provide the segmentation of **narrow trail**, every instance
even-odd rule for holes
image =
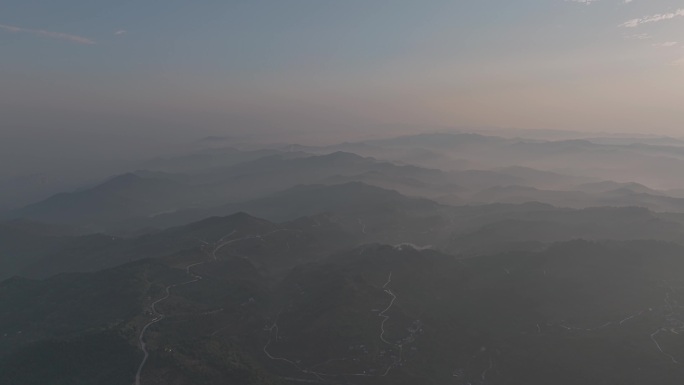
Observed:
[[[394,303],[397,297],[391,290],[386,287],[391,283],[392,273],[390,271],[389,276],[387,281],[382,287],[385,293],[389,294],[392,298],[389,304],[383,311],[379,313],[379,316],[383,318],[383,319],[380,325],[381,332],[380,335],[380,339],[387,344],[391,346],[396,346],[391,343],[384,338],[385,331],[384,326],[386,322],[390,317],[384,314],[390,310]]]
[[[654,332],[650,335],[651,340],[654,342],[657,348],[660,352],[661,353],[667,357],[675,364],[679,364],[679,362],[671,355],[667,353],[663,350],[658,342],[655,337],[663,330],[659,328]]]
[[[271,327],[268,329],[269,333],[269,338],[267,342],[263,347],[263,351],[269,359],[276,361],[281,361],[286,363],[292,366],[302,373],[306,375],[310,375],[314,376],[319,380],[323,382],[328,382],[318,373],[310,370],[304,369],[295,362],[286,358],[273,356],[268,350],[268,346],[269,347],[273,339],[274,329],[275,331],[275,339],[277,342],[279,332],[278,321],[280,314],[279,313]]]
[[[646,310],[645,310],[636,314],[630,315],[623,319],[619,321],[618,325],[621,325],[639,316],[640,316],[646,312]]]
[[[380,325],[380,332],[379,337],[381,341],[393,348],[398,348],[399,352],[399,357],[394,359],[392,363],[380,374],[375,374],[364,371],[357,373],[338,373],[334,374],[314,371],[313,369],[317,368],[334,361],[346,361],[352,359],[346,358],[337,358],[329,359],[315,365],[304,368],[296,362],[287,358],[274,356],[269,349],[273,342],[277,342],[279,338],[279,329],[278,322],[280,318],[280,312],[276,317],[272,325],[264,330],[269,332],[268,340],[263,348],[263,352],[269,359],[286,363],[307,376],[313,376],[319,381],[315,381],[304,379],[297,379],[289,377],[282,377],[290,380],[302,382],[318,382],[331,383],[323,377],[362,377],[375,378],[387,376],[392,369],[402,362],[403,345],[399,344],[393,344],[385,338],[385,324],[390,318],[386,313],[394,307],[397,297],[389,287],[388,287],[392,281],[392,272],[390,271],[388,278],[382,289],[385,293],[391,296],[391,300],[387,307],[377,315],[383,318]]]
[[[217,243],[211,253],[211,259],[209,260],[198,262],[187,265],[184,269],[187,275],[191,277],[191,280],[166,286],[164,290],[165,294],[162,298],[158,299],[151,304],[149,308],[155,317],[142,328],[138,338],[139,343],[144,355],[136,373],[134,385],[141,385],[141,375],[149,356],[149,352],[144,338],[147,331],[150,327],[168,317],[156,309],[156,306],[169,298],[171,289],[193,283],[202,280],[203,277],[192,272],[192,268],[198,266],[206,264],[217,260],[216,252],[221,248],[233,242],[248,238],[248,237],[237,239],[232,241],[224,242],[225,239],[233,235],[237,231],[233,230],[232,232],[223,236]],[[204,245],[210,244],[203,240],[197,239]],[[206,314],[211,314],[217,311],[213,311]]]
[[[399,344],[394,344],[387,340],[384,336],[386,331],[384,325],[391,318],[384,313],[388,312],[392,308],[397,298],[397,297],[388,286],[392,281],[392,272],[390,271],[387,282],[382,286],[383,291],[391,296],[391,300],[388,306],[381,312],[378,315],[383,318],[383,319],[380,325],[380,339],[386,344],[394,348],[399,348],[399,356],[393,363],[389,365],[385,371],[382,376],[386,376],[390,372],[392,368],[401,363],[402,359],[403,351],[403,345]]]
[[[266,329],[269,333],[269,337],[263,348],[263,352],[270,360],[283,362],[291,366],[303,374],[309,376],[313,376],[320,381],[326,383],[330,382],[323,377],[359,376],[372,377],[375,376],[364,373],[352,373],[334,374],[321,373],[311,370],[333,361],[346,359],[331,359],[310,367],[309,369],[302,368],[299,364],[287,358],[274,356],[268,349],[274,341],[278,342],[279,336],[279,328],[278,323],[281,313],[278,313],[272,325]],[[390,272],[388,280],[382,287],[384,291],[392,296],[390,304],[378,315],[384,318],[381,324],[380,339],[387,344],[391,346],[397,346],[392,344],[384,338],[384,324],[390,317],[384,314],[391,309],[396,297],[387,287],[391,282],[392,273]],[[393,362],[381,376],[386,376],[390,370],[397,362]],[[300,380],[308,382],[312,380]]]
[[[676,290],[672,287],[668,285],[662,286],[667,290],[664,294],[663,305],[656,307],[652,307],[633,314],[628,315],[618,321],[611,321],[594,328],[581,328],[569,326],[562,323],[557,325],[569,331],[584,332],[594,332],[611,326],[616,327],[623,327],[623,325],[648,313],[657,312],[659,309],[665,312],[665,319],[662,325],[648,336],[656,347],[657,351],[666,357],[674,364],[682,364],[675,357],[664,350],[656,337],[661,333],[669,333],[678,334],[684,330],[684,322],[680,317],[677,311],[682,309],[677,300],[672,294],[676,294]]]
[[[172,288],[185,285],[199,281],[201,277],[196,275],[195,278],[189,281],[171,285],[165,287],[165,295],[151,304],[150,308],[156,318],[146,324],[141,331],[138,339],[144,355],[143,359],[137,370],[135,378],[135,385],[141,385],[141,373],[149,357],[149,353],[144,338],[146,332],[150,326],[163,320],[167,316],[156,310],[156,305],[168,299],[170,295],[170,291]],[[196,263],[186,267],[187,273],[191,267],[192,267],[203,263]]]
[[[280,232],[286,231],[297,232],[302,232],[301,230],[291,229],[277,229],[270,232],[260,235],[250,235],[240,238],[226,241],[225,239],[232,235],[237,231],[234,231],[226,235],[217,241],[216,244],[211,253],[211,256],[215,261],[218,260],[216,253],[223,248],[231,244],[241,241],[252,239],[259,239],[264,240],[264,237]],[[209,334],[211,337],[215,336],[225,330],[231,327],[231,325],[227,325],[221,327]],[[234,255],[236,257],[252,262],[250,259],[244,256]],[[286,242],[288,251],[290,248],[290,244]]]
[[[280,314],[280,312],[271,326],[267,329],[269,333],[269,338],[263,349],[263,351],[268,358],[275,361],[281,361],[290,365],[303,374],[308,376],[312,376],[316,377],[317,381],[313,380],[301,379],[289,377],[280,377],[291,381],[317,383],[330,383],[330,381],[322,377],[344,377],[348,376],[369,377],[378,377],[375,375],[365,373],[346,373],[332,374],[313,371],[313,369],[335,361],[346,361],[348,358],[342,358],[330,359],[315,365],[311,366],[307,369],[303,368],[295,362],[287,358],[275,356],[269,352],[268,348],[274,340],[278,342],[279,336],[279,330],[278,321]]]

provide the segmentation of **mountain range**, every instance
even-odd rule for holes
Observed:
[[[134,162],[130,169],[0,213],[0,383],[12,385],[299,384],[415,385],[679,384],[684,376],[684,193],[680,172],[684,156],[681,143],[650,137],[589,137],[564,133],[552,141],[548,135],[504,136],[448,132],[349,142],[325,146],[282,145],[238,148],[231,138],[209,138],[192,144],[199,150]]]

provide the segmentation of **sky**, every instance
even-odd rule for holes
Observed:
[[[103,139],[97,144],[75,141],[81,150],[106,151],[111,143],[144,137],[145,142],[205,135],[270,135],[275,139],[297,134],[312,140],[325,135],[369,135],[381,127],[483,127],[578,130],[596,132],[628,132],[684,136],[684,2],[671,0],[372,0],[161,0],[3,0],[0,6],[0,139],[5,135],[4,153],[25,151],[6,138],[29,145],[40,135],[45,150],[78,136]]]

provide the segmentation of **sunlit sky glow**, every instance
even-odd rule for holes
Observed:
[[[201,1],[5,0],[0,3],[0,114],[3,126],[115,130],[205,130],[215,132],[237,129],[296,130],[339,130],[385,124],[421,124],[437,126],[543,128],[684,135],[684,2],[671,0],[485,0],[470,1],[356,0],[333,1],[309,0],[209,0]]]

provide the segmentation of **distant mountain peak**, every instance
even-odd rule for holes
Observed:
[[[337,161],[355,161],[367,159],[357,154],[349,152],[343,151],[337,151],[332,153],[313,157],[314,158]]]

